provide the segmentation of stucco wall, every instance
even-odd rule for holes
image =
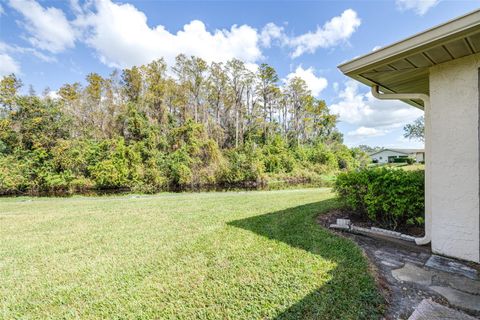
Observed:
[[[432,210],[432,250],[437,253],[468,260],[479,262],[480,257],[479,175],[479,88],[478,69],[480,65],[480,56],[479,54],[434,66],[430,70],[430,98],[431,106],[429,119],[426,119],[426,140],[428,141],[426,175],[429,180],[427,194],[426,210]]]

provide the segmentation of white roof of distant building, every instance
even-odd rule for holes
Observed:
[[[384,151],[390,151],[400,153],[407,155],[415,153],[423,153],[425,152],[424,149],[399,149],[387,148],[389,149],[384,149],[371,153],[370,156],[380,153]]]

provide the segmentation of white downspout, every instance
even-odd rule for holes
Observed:
[[[413,99],[418,100],[422,100],[424,104],[425,128],[425,236],[422,238],[416,238],[415,241],[417,245],[425,245],[431,242],[431,235],[432,221],[430,188],[431,184],[430,179],[430,144],[429,140],[430,128],[430,99],[427,94],[415,93],[379,93],[379,86],[376,85],[371,88],[372,95],[378,99],[387,100],[409,100]]]

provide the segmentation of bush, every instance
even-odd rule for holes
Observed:
[[[259,149],[254,144],[248,144],[240,149],[234,149],[226,151],[227,165],[223,173],[220,178],[220,183],[232,184],[255,183],[257,184],[262,183],[265,177],[265,167],[263,161],[263,157]]]
[[[140,178],[139,168],[141,165],[141,160],[140,156],[133,148],[126,146],[123,139],[108,141],[107,139],[102,147],[109,150],[105,152],[106,158],[88,167],[97,188],[103,189],[116,188],[128,188],[137,185]]]
[[[335,190],[340,199],[347,207],[363,217],[381,226],[395,230],[400,227],[404,227],[410,225],[419,225],[423,224],[424,208],[424,172],[419,170],[417,171],[406,171],[399,169],[388,168],[382,167],[383,168],[364,169],[357,171],[352,171],[339,174],[335,183]]]
[[[408,163],[410,158],[409,158],[406,156],[401,156],[393,158],[391,162],[394,163]]]
[[[23,162],[18,161],[14,156],[8,156],[4,157],[0,156],[0,194],[11,194],[18,193],[22,192],[26,190],[30,187],[30,182],[28,178],[28,166]]]

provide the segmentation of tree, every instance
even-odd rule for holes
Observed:
[[[202,114],[202,123],[206,123],[206,112],[202,111],[206,78],[205,74],[208,68],[207,64],[203,59],[192,56],[188,59],[185,55],[181,54],[176,57],[176,62],[173,68],[172,68],[177,77],[179,82],[183,85],[189,94],[189,104],[190,104],[195,122],[199,122],[199,114]]]
[[[359,145],[358,148],[359,149],[364,152],[368,154],[370,154],[381,150],[382,148],[383,147],[376,146],[372,147],[367,145]]]
[[[54,146],[59,139],[64,139],[69,137],[68,130],[69,124],[68,120],[61,111],[59,103],[51,99],[41,99],[37,97],[24,96],[18,98],[18,110],[11,117],[13,127],[15,128],[19,138],[19,142],[25,150],[30,150],[38,148],[50,148]]]
[[[338,119],[337,115],[330,114],[330,112],[324,100],[314,99],[313,103],[307,105],[306,108],[307,113],[306,116],[306,138],[311,141],[318,139],[324,141],[329,138],[331,138],[333,133],[336,129],[336,124]]]
[[[164,102],[166,90],[166,72],[167,66],[163,59],[159,59],[154,61],[147,65],[142,67],[142,71],[144,75],[145,86],[144,99],[145,107],[147,115],[154,121],[162,125],[166,124],[167,118],[167,110]]]
[[[232,183],[264,183],[270,173],[285,175],[285,179],[319,181],[322,173],[358,167],[362,160],[362,153],[352,151],[342,144],[342,135],[336,128],[337,116],[331,114],[324,100],[314,98],[304,80],[294,77],[282,86],[275,69],[267,64],[262,64],[256,72],[250,71],[242,60],[235,59],[222,63],[213,62],[209,65],[202,59],[192,56],[179,55],[170,73],[164,60],[160,59],[143,66],[136,66],[104,76],[97,73],[88,73],[84,87],[78,82],[61,86],[57,92],[59,97],[54,99],[49,95],[37,96],[32,88],[29,94],[20,94],[21,81],[13,75],[0,79],[0,163],[9,163],[21,177],[19,184],[8,186],[9,190],[75,190],[96,187],[125,187],[152,192],[163,190],[167,184],[174,186]],[[0,193],[7,191],[0,182]]]
[[[80,135],[80,129],[77,124],[81,123],[84,115],[84,110],[80,110],[79,106],[83,104],[80,103],[81,93],[81,86],[78,82],[71,84],[65,84],[58,90],[58,94],[60,97],[60,103],[64,112],[77,120],[74,125],[69,127],[70,135],[72,136],[76,136]]]
[[[263,110],[264,136],[267,141],[269,133],[268,131],[270,127],[273,122],[273,117],[276,107],[276,103],[275,103],[278,99],[280,92],[277,84],[279,80],[278,76],[274,68],[264,63],[260,65],[258,72],[258,80],[257,93],[259,96],[262,104]]]
[[[298,77],[294,77],[289,80],[285,89],[285,94],[288,100],[290,116],[290,122],[293,124],[289,127],[292,128],[289,132],[291,136],[294,140],[295,144],[299,145],[304,137],[304,116],[307,109],[312,107],[311,105],[313,102],[313,98],[304,80]]]
[[[424,134],[424,117],[422,116],[418,118],[412,123],[408,124],[403,128],[404,130],[404,137],[410,139],[417,140],[423,142],[424,142],[425,139]]]
[[[233,59],[228,62],[226,67],[229,81],[228,82],[228,100],[230,103],[231,108],[228,109],[233,110],[234,126],[234,135],[235,147],[239,147],[240,131],[241,130],[240,123],[243,116],[243,111],[242,107],[244,106],[243,102],[244,94],[246,87],[246,81],[247,71],[243,62],[237,59]]]
[[[2,78],[0,82],[0,105],[2,105],[4,109],[6,109],[9,111],[13,110],[15,103],[15,98],[17,95],[19,90],[22,86],[21,80],[14,75],[16,74],[11,74]]]
[[[223,145],[224,137],[221,119],[225,110],[228,77],[223,63],[217,63],[213,62],[209,68],[209,76],[207,82],[207,102],[210,109],[209,112],[209,116],[213,121],[213,125],[208,125],[207,128],[213,139],[218,143]]]
[[[122,73],[123,89],[124,94],[127,100],[133,102],[138,102],[142,94],[143,81],[141,72],[138,67],[135,66],[130,69],[124,69]]]
[[[225,94],[228,78],[222,63],[215,63],[215,62],[211,64],[209,69],[210,73],[207,84],[208,90],[208,95],[207,99],[212,109],[214,121],[216,124],[220,124],[220,117],[223,107]]]

